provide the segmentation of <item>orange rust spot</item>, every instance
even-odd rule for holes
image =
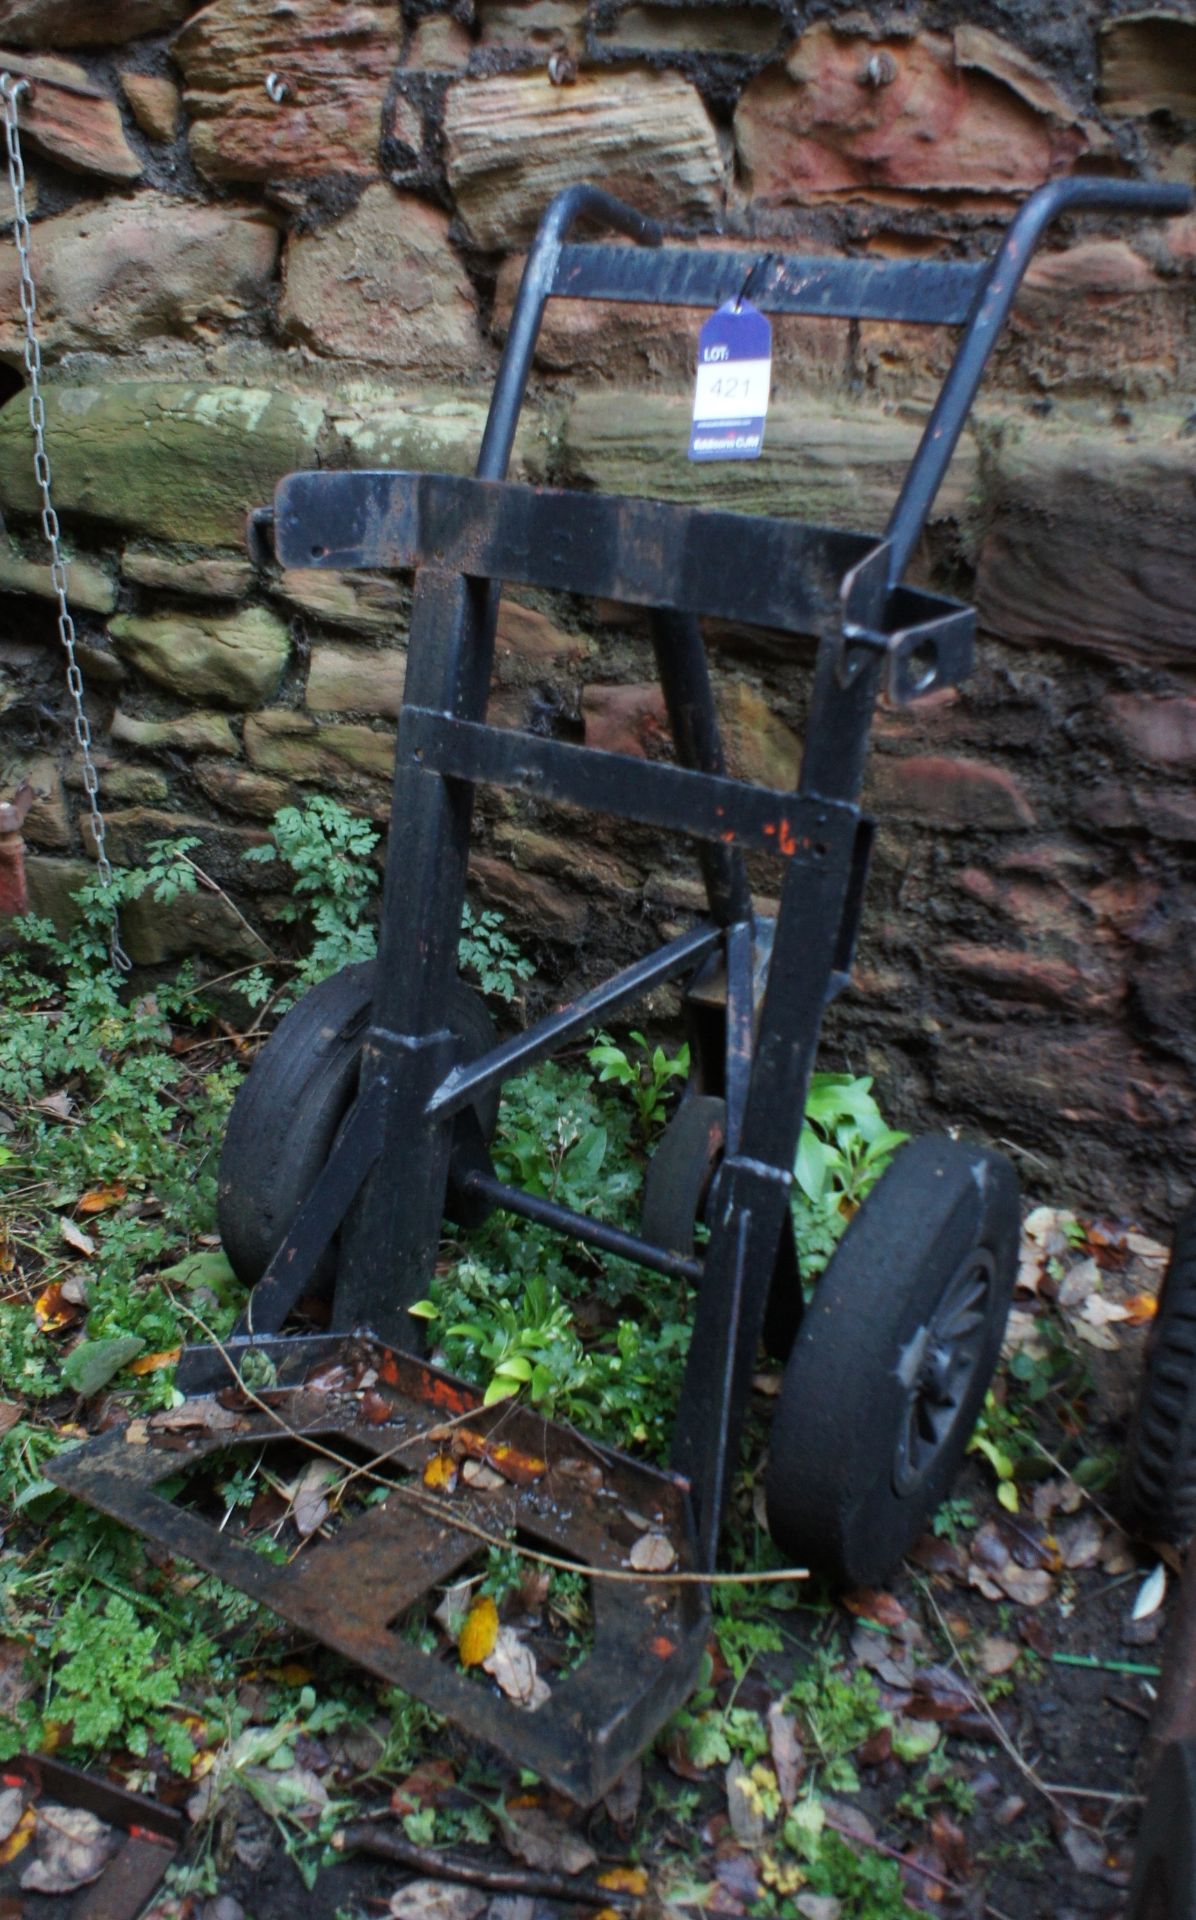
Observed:
[[[797,850],[797,843],[789,823],[786,819],[782,819],[779,828],[779,849],[787,857],[792,856]]]
[[[397,1364],[393,1356],[389,1353],[384,1353],[381,1358],[379,1366],[379,1373],[382,1380],[391,1385],[396,1386],[400,1385],[400,1376]]]
[[[721,840],[728,844],[733,844],[735,839],[734,830],[726,830],[720,836]]]
[[[650,1644],[650,1651],[660,1659],[669,1659],[676,1650],[676,1644],[665,1635],[661,1634],[654,1637]]]
[[[476,1396],[461,1389],[427,1369],[420,1369],[418,1388],[419,1396],[435,1406],[455,1414],[464,1413],[477,1406],[478,1401]],[[383,1378],[389,1377],[383,1372]]]
[[[766,837],[771,837],[775,835],[776,831],[776,827],[771,823],[765,823],[762,829],[763,833]]]

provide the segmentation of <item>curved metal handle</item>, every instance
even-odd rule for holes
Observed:
[[[534,351],[561,247],[574,224],[583,217],[596,220],[646,246],[659,247],[664,234],[660,224],[598,188],[583,184],[565,189],[554,198],[543,216],[524,268],[496,381],[476,468],[477,478],[501,480],[506,476]]]
[[[1186,186],[1160,182],[1134,182],[1091,177],[1055,181],[1035,191],[1014,218],[986,276],[947,377],[939,393],[885,531],[890,542],[889,585],[894,587],[903,575],[961,433],[981,379],[1033,253],[1047,226],[1064,212],[1092,209],[1165,216],[1183,213],[1192,208],[1194,196]]]

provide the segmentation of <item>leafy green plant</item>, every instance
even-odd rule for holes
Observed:
[[[467,901],[463,909],[461,933],[458,950],[458,963],[461,971],[474,975],[483,992],[509,1002],[514,1000],[521,982],[531,977],[534,971],[533,963],[506,932],[503,914],[494,909],[474,910]]]
[[[311,944],[297,964],[288,992],[275,1001],[280,1012],[308,988],[345,966],[374,957],[377,936],[367,918],[378,886],[378,874],[370,858],[380,837],[371,825],[328,796],[316,794],[301,807],[285,806],[275,814],[270,831],[272,844],[251,848],[242,857],[249,862],[283,861],[292,875],[293,897],[280,905],[277,916],[283,923],[302,924],[311,930]],[[255,968],[242,989],[253,1004],[267,1000],[275,990],[266,971]]]
[[[893,1155],[909,1136],[888,1126],[872,1093],[872,1078],[830,1073],[813,1074],[795,1165],[793,1212],[802,1276],[809,1281],[824,1269],[849,1220],[891,1162]]]
[[[875,1681],[865,1669],[846,1670],[828,1650],[819,1650],[810,1665],[793,1684],[787,1697],[819,1759],[821,1782],[833,1792],[853,1792],[860,1784],[850,1757],[873,1733],[891,1724],[891,1715],[881,1708]]]
[[[690,1048],[684,1043],[674,1055],[668,1055],[660,1044],[652,1047],[641,1031],[632,1030],[628,1037],[638,1051],[634,1058],[605,1032],[598,1034],[587,1055],[590,1066],[597,1071],[600,1083],[612,1082],[627,1089],[634,1103],[641,1139],[648,1143],[663,1127],[667,1117],[667,1098],[673,1082],[686,1080],[690,1067]]]

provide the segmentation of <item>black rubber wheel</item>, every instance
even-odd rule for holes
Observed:
[[[684,1100],[668,1124],[646,1170],[641,1215],[642,1236],[653,1243],[691,1256],[695,1250],[695,1225],[704,1217],[714,1179],[725,1151],[725,1101],[717,1096],[691,1095]],[[795,1244],[790,1220],[782,1236],[765,1316],[763,1343],[769,1353],[783,1362],[789,1355],[801,1316],[802,1300]]]
[[[645,1172],[641,1214],[641,1229],[644,1239],[673,1251],[692,1256],[695,1245],[695,1226],[702,1218],[710,1184],[723,1155],[725,1143],[725,1102],[719,1097],[692,1094],[685,1098],[666,1126]]]
[[[218,1187],[218,1225],[225,1251],[239,1279],[251,1286],[258,1279],[319,1174],[356,1093],[360,1056],[373,995],[374,963],[350,965],[307,991],[282,1019],[256,1059],[233,1104],[220,1160]],[[496,1031],[479,996],[461,982],[454,984],[449,1026],[462,1042],[462,1058],[469,1060],[497,1043]],[[495,1091],[475,1108],[486,1141],[493,1136],[500,1096]],[[313,1291],[332,1269],[328,1261],[316,1278]]]
[[[1196,1203],[1180,1219],[1146,1350],[1143,1374],[1129,1436],[1118,1504],[1128,1530],[1149,1540],[1184,1545],[1196,1531]]]
[[[952,1484],[995,1366],[1016,1276],[1019,1223],[1018,1185],[1005,1157],[947,1139],[926,1137],[903,1148],[850,1223],[807,1308],[787,1365],[773,1423],[765,1491],[770,1530],[785,1555],[841,1588],[876,1585],[890,1575]]]
[[[1134,1868],[1128,1897],[1127,1920],[1196,1920],[1196,1741],[1187,1739],[1169,1742],[1163,1750],[1153,1776],[1135,1847]]]

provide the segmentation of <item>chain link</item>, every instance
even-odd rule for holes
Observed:
[[[19,136],[18,101],[30,84],[5,72],[0,75],[0,101],[3,109],[8,171],[14,211],[14,236],[19,259],[19,302],[24,321],[24,361],[29,383],[29,415],[34,443],[34,474],[41,501],[41,526],[50,554],[50,577],[57,605],[58,632],[66,658],[66,683],[73,707],[73,732],[80,751],[98,877],[103,888],[110,887],[113,876],[105,845],[105,821],[98,801],[99,779],[92,751],[91,727],[84,706],[84,682],[76,657],[76,630],[69,606],[67,565],[62,553],[60,523],[52,501],[52,469],[45,443],[46,411],[41,387],[42,359],[36,328],[37,295],[31,267],[31,236],[25,197],[25,173]],[[118,916],[113,907],[110,943],[111,963],[119,972],[129,972],[132,963],[121,945]]]

